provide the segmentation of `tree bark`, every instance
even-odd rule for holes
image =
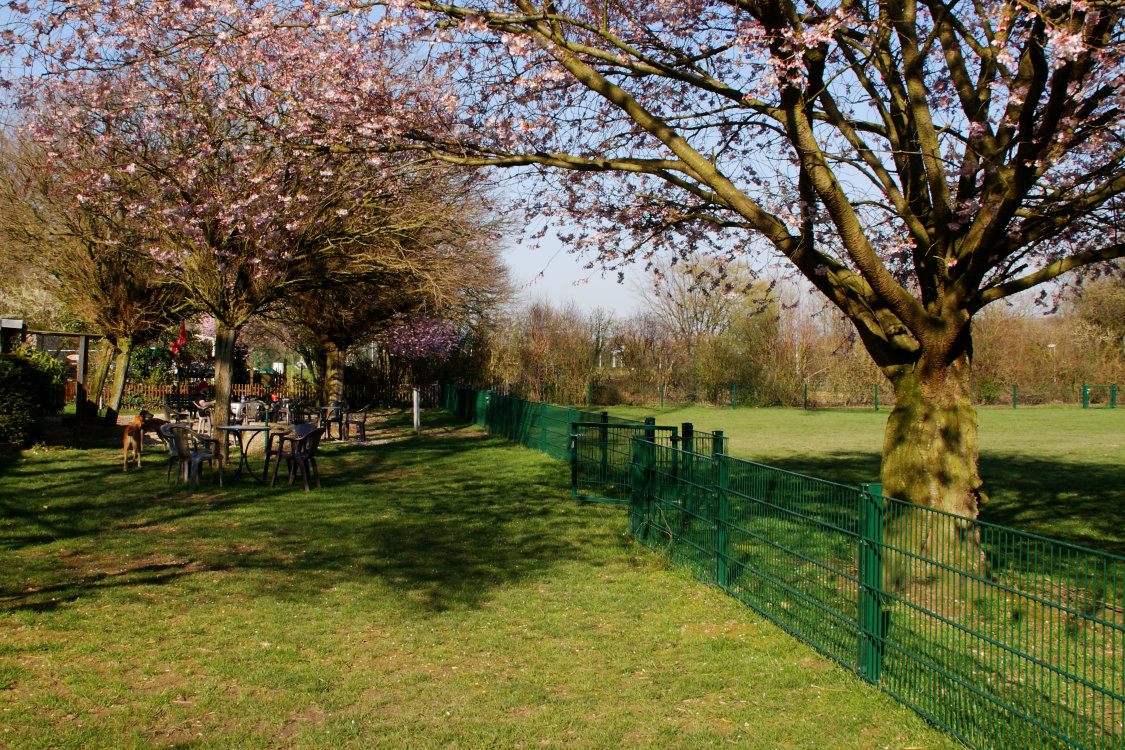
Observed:
[[[895,371],[890,377],[895,390],[896,402],[886,426],[883,449],[882,477],[885,495],[973,519],[978,516],[979,490],[982,483],[978,473],[978,417],[969,395],[971,365],[968,353],[964,354],[925,378],[916,369]]]
[[[212,415],[212,423],[216,436],[221,432],[216,428],[229,424],[230,407],[233,381],[234,352],[239,330],[226,327],[217,321],[215,340],[215,382],[214,405]],[[223,440],[221,445],[224,461],[229,457],[229,447],[227,441]]]
[[[130,336],[117,337],[115,344],[117,352],[113,384],[111,388],[110,399],[104,419],[108,424],[115,424],[119,413],[127,379],[131,356],[134,346],[134,339]]]
[[[898,505],[888,509],[885,533],[888,546],[888,584],[895,590],[921,585],[940,587],[958,581],[955,570],[973,569],[985,577],[991,577],[974,522],[986,497],[981,491],[982,481],[978,472],[978,419],[970,398],[971,353],[966,350],[939,366],[902,369],[890,374],[897,401],[886,425],[881,475],[884,495],[929,509]]]
[[[325,365],[323,379],[323,403],[342,402],[344,398],[345,370],[345,352],[334,343],[325,341]]]
[[[96,369],[87,389],[88,404],[85,415],[97,415],[99,411],[99,406],[98,402],[102,391],[108,378],[111,363],[116,353],[116,348],[112,340],[107,336],[101,340],[101,350],[99,354]]]

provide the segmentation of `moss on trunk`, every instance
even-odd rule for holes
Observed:
[[[888,516],[886,538],[891,554],[887,555],[887,582],[897,590],[921,584],[942,588],[954,581],[944,581],[948,568],[975,567],[985,578],[990,576],[974,522],[985,499],[978,470],[978,417],[969,397],[971,359],[967,352],[941,368],[929,368],[929,376],[923,377],[914,369],[897,372],[892,377],[897,400],[886,426],[883,451],[882,478],[884,495],[959,517],[953,519],[939,513],[897,505]]]
[[[969,398],[969,380],[971,369],[966,354],[943,369],[941,375],[924,379],[914,370],[895,373],[892,378],[896,396],[896,404],[887,422],[883,448],[882,479],[885,495],[970,518],[977,518],[981,480],[978,473],[978,424],[976,411]]]

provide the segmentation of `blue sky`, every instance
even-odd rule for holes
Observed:
[[[582,268],[587,260],[568,252],[556,238],[546,237],[539,248],[532,248],[529,244],[513,245],[504,254],[514,284],[522,297],[529,299],[546,299],[558,306],[572,300],[586,313],[596,307],[605,308],[622,317],[632,315],[638,302],[634,289],[635,280],[644,277],[643,265],[626,268],[626,282],[618,285],[616,272],[606,273],[604,279],[600,271]]]

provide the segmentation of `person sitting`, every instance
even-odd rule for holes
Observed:
[[[213,399],[208,399],[209,391],[208,384],[204,381],[200,381],[195,391],[192,395],[191,399],[195,407],[196,418],[195,431],[203,433],[210,434],[212,425],[211,414],[212,416],[212,408],[215,402]]]
[[[213,406],[215,402],[213,399],[208,399],[209,393],[209,388],[206,382],[201,380],[198,385],[195,392],[192,397],[192,401],[195,403],[197,410],[207,408]]]

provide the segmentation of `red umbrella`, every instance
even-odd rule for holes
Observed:
[[[186,333],[186,323],[182,321],[178,340],[172,344],[172,354],[179,354],[181,348],[185,345],[187,340]]]

